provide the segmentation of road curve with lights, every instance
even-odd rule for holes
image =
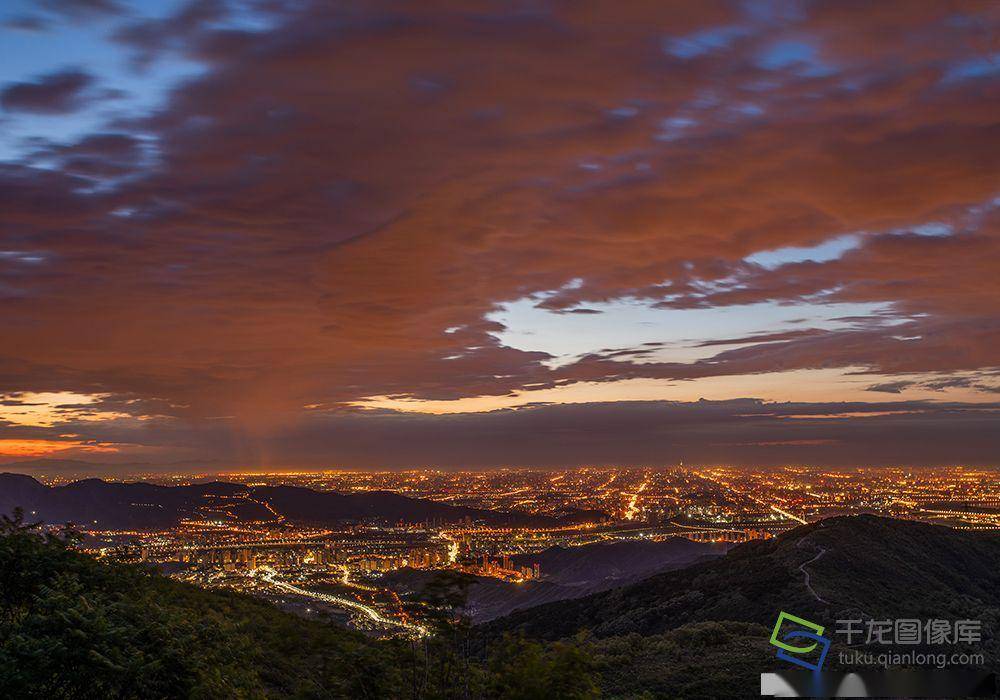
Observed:
[[[260,577],[265,581],[288,592],[315,599],[359,612],[376,622],[385,625],[401,627],[419,636],[424,636],[429,633],[426,627],[417,624],[386,617],[372,607],[351,599],[307,590],[276,579],[276,573],[272,570],[265,570]]]

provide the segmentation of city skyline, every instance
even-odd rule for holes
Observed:
[[[1000,128],[997,116],[1000,8],[990,2],[922,2],[490,3],[95,2],[13,0],[0,15],[0,275],[0,465],[41,458],[170,469],[445,468],[718,465],[747,466],[997,466],[1000,440]]]

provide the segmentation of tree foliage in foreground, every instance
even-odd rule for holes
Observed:
[[[468,621],[462,614],[462,582],[443,580],[429,591],[438,612],[434,637],[421,642],[377,641],[332,625],[296,618],[265,602],[235,593],[205,590],[168,579],[142,567],[95,560],[74,550],[77,537],[72,531],[48,532],[24,522],[20,514],[0,520],[0,696],[24,698],[351,698],[411,698],[415,700],[493,698],[516,700],[597,697],[591,663],[578,643],[541,644],[509,637],[487,654],[472,655]]]

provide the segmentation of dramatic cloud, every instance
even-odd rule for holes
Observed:
[[[223,3],[190,3],[170,17],[120,19],[107,41],[140,71],[185,60],[200,66],[151,112],[114,112],[84,138],[39,138],[23,156],[0,165],[0,312],[8,335],[0,349],[0,392],[74,392],[124,403],[120,411],[147,423],[126,436],[98,435],[96,424],[65,431],[96,441],[164,447],[166,438],[196,445],[201,432],[253,435],[279,454],[330,450],[330,442],[303,438],[300,448],[258,436],[317,429],[317,414],[337,413],[338,421],[322,428],[343,437],[336,425],[379,436],[417,424],[444,443],[415,439],[415,462],[447,461],[452,432],[435,433],[429,426],[514,424],[529,432],[556,408],[468,417],[468,420],[337,412],[376,396],[388,400],[464,401],[619,382],[696,382],[812,369],[866,375],[852,398],[864,402],[874,391],[988,402],[996,398],[989,373],[1000,366],[1000,73],[989,37],[1000,27],[997,9],[991,2],[586,2],[514,7],[490,2],[308,2],[235,11]],[[835,430],[757,436],[737,430],[701,457],[746,453],[746,460],[782,460],[786,454],[823,462],[857,454],[874,420],[849,421]],[[580,339],[572,357],[558,357],[537,337],[514,347],[503,340],[518,318],[496,321],[497,312],[522,299],[555,316],[599,319],[607,330]],[[615,328],[637,310],[717,310],[735,330],[705,328],[679,354],[676,343],[618,343]],[[3,89],[4,109],[48,113],[68,112],[85,102],[94,79],[87,73],[58,73],[36,82],[18,82]],[[800,321],[757,326],[732,321],[762,306],[802,305],[816,311]],[[936,434],[982,424],[981,413],[933,414]],[[343,459],[407,463],[374,440]],[[853,304],[865,315],[821,323],[822,309]],[[565,456],[572,463],[594,453],[587,441],[571,443]],[[899,449],[915,432],[907,422],[884,450]],[[623,440],[643,440],[648,434],[622,429]],[[515,457],[511,448],[493,453],[498,463]],[[786,398],[798,400],[802,389],[790,382]],[[697,460],[693,445],[676,453]]]
[[[142,162],[142,146],[139,140],[127,134],[115,133],[101,133],[92,135],[70,145],[52,145],[37,151],[32,155],[39,160],[49,160],[55,164],[63,171],[99,178],[108,178],[133,172]]]
[[[256,435],[241,434],[224,418],[191,426],[163,416],[143,425],[120,419],[85,424],[71,421],[44,428],[0,427],[0,446],[8,439],[21,446],[17,457],[43,453],[56,430],[91,434],[86,444],[71,439],[63,444],[62,457],[82,456],[111,464],[156,461],[187,465],[198,470],[210,465],[397,468],[427,466],[426,455],[433,455],[436,467],[536,466],[549,467],[585,464],[662,465],[685,463],[756,464],[816,464],[846,466],[950,464],[989,465],[1000,444],[1000,403],[971,407],[959,404],[923,402],[883,403],[767,403],[746,399],[717,402],[627,402],[530,406],[514,410],[446,415],[404,414],[390,411],[317,413],[303,421]],[[117,445],[118,454],[91,454]],[[44,447],[34,453],[24,452],[33,444]]]
[[[4,87],[0,92],[0,105],[8,112],[28,112],[40,114],[56,114],[74,111],[83,105],[86,91],[92,84],[93,78],[85,72],[77,70],[68,70],[44,76],[33,82],[15,83]]]

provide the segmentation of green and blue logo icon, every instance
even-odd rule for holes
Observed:
[[[786,612],[781,611],[773,629],[770,639],[770,644],[778,648],[777,658],[808,669],[817,672],[821,670],[826,658],[831,642],[828,638],[821,636],[826,629],[822,626]],[[782,634],[782,628],[787,622],[797,625],[799,629],[794,628]],[[807,639],[807,643],[791,644],[790,640]],[[820,647],[818,657],[813,653]]]

